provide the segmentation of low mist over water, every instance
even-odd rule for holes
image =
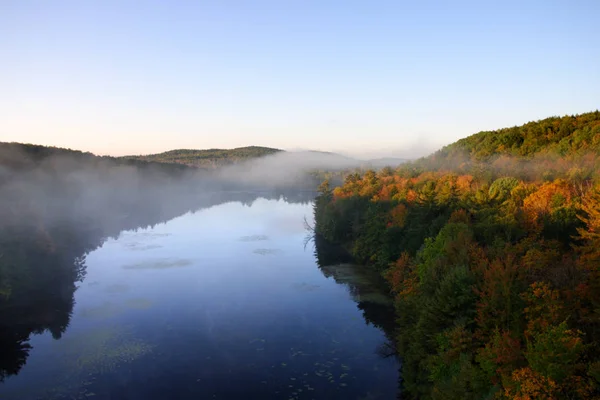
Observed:
[[[354,271],[341,252],[309,237],[306,224],[312,224],[312,195],[266,198],[259,194],[247,194],[221,198],[208,208],[194,209],[170,220],[148,227],[144,224],[111,234],[112,238],[96,237],[82,225],[69,226],[76,238],[100,245],[97,249],[56,240],[56,252],[67,252],[71,244],[76,258],[59,257],[54,266],[54,281],[44,281],[44,258],[24,260],[30,273],[23,278],[27,287],[14,287],[15,292],[22,290],[28,297],[3,308],[2,350],[4,383],[0,385],[2,399],[70,398],[117,398],[140,399],[186,398],[343,399],[390,399],[398,393],[398,363],[388,352],[393,313],[380,280]],[[6,311],[23,305],[20,322],[7,323]],[[29,336],[23,326],[30,324]]]

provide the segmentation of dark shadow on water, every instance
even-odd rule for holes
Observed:
[[[351,296],[361,311],[366,324],[375,326],[385,334],[386,340],[378,346],[377,353],[383,358],[394,358],[399,362],[395,347],[396,326],[395,321],[395,312],[392,299],[387,284],[379,274],[363,266],[354,264],[351,256],[343,247],[329,242],[317,233],[311,237],[314,243],[315,258],[321,271],[325,277],[332,278],[339,284],[346,286]],[[401,398],[401,381],[399,377],[397,398]]]
[[[20,192],[0,178],[0,383],[8,376],[18,374],[26,362],[30,351],[29,339],[32,334],[50,332],[55,339],[60,339],[68,328],[74,305],[74,293],[86,274],[86,255],[100,246],[109,238],[118,237],[121,231],[149,228],[186,213],[232,201],[250,204],[259,198],[284,199],[289,202],[309,203],[315,196],[311,191],[268,191],[192,192],[184,196],[177,192],[173,197],[153,196],[141,189],[135,196],[114,194],[103,206],[103,213],[91,206],[87,209],[81,205],[81,198],[75,193],[68,193],[72,188],[59,178],[54,182],[37,182],[36,187],[47,185],[43,199],[28,197],[27,186]],[[164,260],[156,263],[126,265],[127,270],[184,267],[191,265],[188,260]],[[114,295],[126,295],[128,288],[117,285],[104,289]],[[88,317],[101,316],[114,311],[108,306],[99,310],[87,310]],[[147,300],[133,299],[130,307],[148,307]],[[132,245],[132,250],[151,250],[155,244]]]

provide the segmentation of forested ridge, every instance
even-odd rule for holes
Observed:
[[[50,161],[51,168],[61,169],[69,164],[72,168],[77,164],[90,168],[106,169],[108,167],[133,167],[140,171],[145,171],[151,173],[161,172],[172,177],[178,177],[191,169],[184,165],[173,163],[165,163],[108,156],[99,156],[89,152],[57,147],[11,142],[0,142],[0,166],[14,175],[33,170]]]
[[[274,148],[255,146],[250,146],[231,149],[208,149],[204,150],[186,149],[173,150],[157,154],[134,156],[126,156],[121,158],[128,159],[159,162],[166,163],[173,163],[206,168],[213,168],[226,165],[230,165],[235,163],[278,153],[282,151]]]
[[[397,315],[396,348],[402,360],[403,397],[418,399],[600,399],[600,168],[600,115],[599,111],[579,115],[550,118],[516,127],[475,134],[448,146],[429,157],[392,169],[347,175],[344,184],[333,189],[324,181],[315,204],[316,234],[346,247],[357,261],[384,274],[394,296]]]

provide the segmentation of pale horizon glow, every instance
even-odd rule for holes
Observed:
[[[598,50],[600,2],[594,0],[560,1],[543,0],[491,2],[471,1],[375,1],[282,2],[278,1],[159,2],[103,1],[7,1],[0,3],[0,46],[0,140],[66,147],[106,155],[147,154],[182,148],[230,148],[254,145],[288,149],[312,149],[365,157],[422,156],[446,144],[479,131],[497,129],[557,115],[585,113],[600,108],[600,54]]]

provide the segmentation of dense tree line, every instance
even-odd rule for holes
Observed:
[[[60,166],[56,164],[58,162],[73,163],[83,163],[87,167],[91,167],[100,168],[108,166],[131,166],[143,171],[148,171],[152,173],[161,172],[173,176],[177,176],[190,169],[184,165],[176,164],[165,164],[151,161],[107,156],[97,156],[92,153],[64,148],[12,142],[10,143],[0,142],[0,165],[7,169],[4,175],[9,171],[12,173],[20,173],[30,171],[43,165],[50,160],[54,160],[52,167],[56,168],[65,166]]]
[[[258,146],[249,146],[232,149],[211,149],[203,150],[185,149],[173,150],[157,154],[138,156],[129,156],[123,157],[123,159],[138,160],[166,163],[172,163],[205,168],[213,168],[237,163],[248,160],[278,153],[282,151],[278,149]]]
[[[397,315],[396,347],[403,360],[404,395],[408,398],[455,399],[583,399],[600,398],[600,169],[600,112],[586,114],[548,119],[518,127],[473,135],[445,148],[430,157],[398,168],[347,175],[344,184],[332,190],[325,181],[315,204],[316,231],[327,239],[343,244],[359,262],[384,274],[394,295]]]

